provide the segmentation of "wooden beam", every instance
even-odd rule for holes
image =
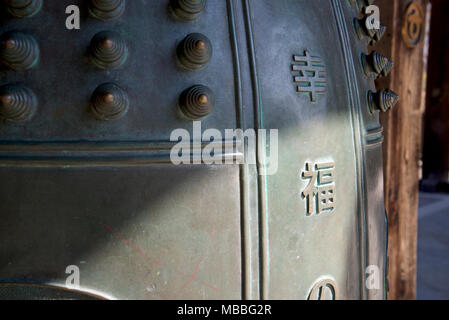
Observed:
[[[381,121],[385,130],[385,140],[383,148],[384,160],[385,201],[389,226],[389,265],[388,274],[389,288],[388,299],[416,299],[417,247],[417,217],[420,171],[422,128],[422,122],[424,106],[423,92],[425,88],[423,77],[425,73],[424,53],[425,35],[425,19],[423,25],[423,33],[417,46],[413,48],[408,47],[402,36],[402,26],[406,10],[412,0],[379,0],[375,3],[380,7],[381,23],[387,26],[388,32],[382,41],[373,49],[389,57],[394,61],[395,65],[389,77],[380,80],[377,84],[378,89],[389,88],[400,95],[400,101],[396,107],[387,113],[381,115]],[[424,19],[427,12],[427,0],[419,0],[424,12]]]

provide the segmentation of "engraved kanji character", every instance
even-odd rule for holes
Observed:
[[[309,184],[307,186],[302,193],[302,196],[307,199],[307,211],[308,215],[312,214],[313,212],[313,202],[315,198],[315,196],[318,190],[315,185],[316,185],[317,179],[317,172],[313,170],[312,163],[310,162],[306,162],[305,166],[305,170],[302,174],[302,177],[306,179],[310,178]]]

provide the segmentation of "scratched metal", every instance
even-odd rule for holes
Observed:
[[[82,290],[102,297],[121,299],[241,299],[240,241],[239,232],[239,186],[238,167],[183,167],[155,166],[137,168],[103,169],[1,168],[0,175],[5,183],[0,184],[2,222],[0,226],[1,241],[0,248],[0,281],[46,284],[65,286],[67,265],[77,265],[80,270],[80,284]]]
[[[0,71],[0,84],[16,81],[24,82],[37,94],[40,104],[35,118],[26,124],[0,125],[0,282],[65,287],[67,265],[77,265],[80,270],[80,291],[91,296],[126,299],[379,299],[385,298],[386,231],[382,175],[382,132],[377,113],[370,113],[366,93],[375,89],[373,80],[366,77],[360,57],[368,52],[367,41],[358,39],[352,21],[361,14],[355,2],[346,0],[209,0],[205,10],[197,20],[187,23],[174,20],[168,15],[168,1],[131,0],[120,19],[104,22],[87,17],[87,1],[44,1],[44,8],[35,17],[25,20],[10,19],[2,12],[0,31],[18,29],[33,32],[39,41],[42,55],[38,68],[25,72]],[[210,87],[216,97],[215,110],[202,121],[203,128],[254,128],[279,129],[279,168],[277,174],[262,177],[263,168],[249,165],[191,165],[174,166],[169,163],[170,131],[179,128],[192,129],[192,122],[177,117],[176,102],[180,93],[197,83]],[[110,71],[97,70],[87,62],[86,51],[92,36],[103,29],[122,33],[130,48],[128,61],[121,69]],[[308,162],[315,164],[333,164],[336,201],[332,210],[309,214],[306,200],[301,195],[309,182],[301,176]],[[127,90],[130,97],[130,110],[121,120],[101,123],[87,113],[90,95],[100,83],[114,81]],[[176,66],[176,46],[186,35],[195,32],[204,33],[212,43],[213,56],[205,68],[197,71],[185,71]],[[81,31],[65,31],[65,6],[78,3],[82,10]],[[368,291],[365,285],[365,267],[376,264],[380,270],[380,289]],[[305,82],[303,59],[312,59],[320,78],[312,77],[313,85]]]

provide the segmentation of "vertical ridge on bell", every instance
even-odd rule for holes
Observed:
[[[31,17],[38,13],[42,7],[42,0],[4,0],[6,7],[10,14],[17,18],[26,18]]]
[[[103,31],[98,33],[92,38],[90,46],[90,57],[93,64],[102,69],[115,69],[121,67],[126,61],[128,57],[128,48],[126,43],[123,39],[118,33],[110,31]]]
[[[198,19],[202,12],[205,8],[206,4],[206,0],[170,0],[169,9],[173,16],[177,19],[184,21],[192,21]]]
[[[126,0],[90,0],[89,9],[89,13],[94,17],[101,20],[109,20],[117,18],[121,16],[125,10],[126,4]]]
[[[212,45],[209,39],[205,36],[199,33],[193,33],[186,36],[179,44],[177,48],[177,58],[179,63],[185,68],[189,70],[197,70],[203,68],[210,60],[212,56]]]
[[[181,95],[179,99],[178,105],[181,112],[185,117],[191,120],[197,120],[207,116],[213,111],[215,102],[215,97],[211,89],[203,85],[194,85],[184,91]]]
[[[4,120],[15,122],[19,122],[24,121],[30,119],[35,112],[37,105],[37,99],[34,93],[28,88],[22,85],[12,84],[8,84],[0,87],[0,118]]]
[[[362,62],[365,73],[369,78],[373,74],[377,77],[383,76],[387,76],[391,70],[393,66],[393,62],[383,55],[377,52],[378,51],[374,51],[369,55],[362,54]]]
[[[97,88],[92,95],[91,100],[90,109],[94,114],[97,119],[107,121],[115,120],[120,118],[124,116],[128,110],[129,106],[129,98],[127,92],[123,89],[117,85],[113,83],[104,83]]]
[[[368,91],[368,102],[371,112],[373,113],[376,111],[381,111],[385,112],[389,110],[395,106],[399,102],[399,97],[396,93],[391,90],[387,89],[383,89],[376,92]]]
[[[37,65],[39,58],[39,47],[36,39],[31,35],[15,31],[10,31],[0,35],[0,61],[5,65],[13,70],[20,71],[29,69]]]

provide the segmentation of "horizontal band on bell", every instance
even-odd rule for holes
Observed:
[[[180,146],[178,142],[164,141],[149,141],[147,142],[62,142],[28,143],[24,142],[20,143],[0,143],[0,166],[40,166],[47,167],[70,166],[81,167],[104,166],[133,166],[161,164],[172,164],[170,157],[170,151],[176,145]],[[223,152],[216,155],[222,157],[223,160],[230,159],[235,159],[235,161],[243,161],[244,157],[243,153],[236,151],[241,149],[243,145],[241,141],[233,141],[201,142],[201,148],[203,149],[207,146],[211,146],[222,147],[225,151],[231,149],[237,152]],[[193,141],[184,144],[192,148]],[[196,156],[191,152],[192,159],[195,160]]]

